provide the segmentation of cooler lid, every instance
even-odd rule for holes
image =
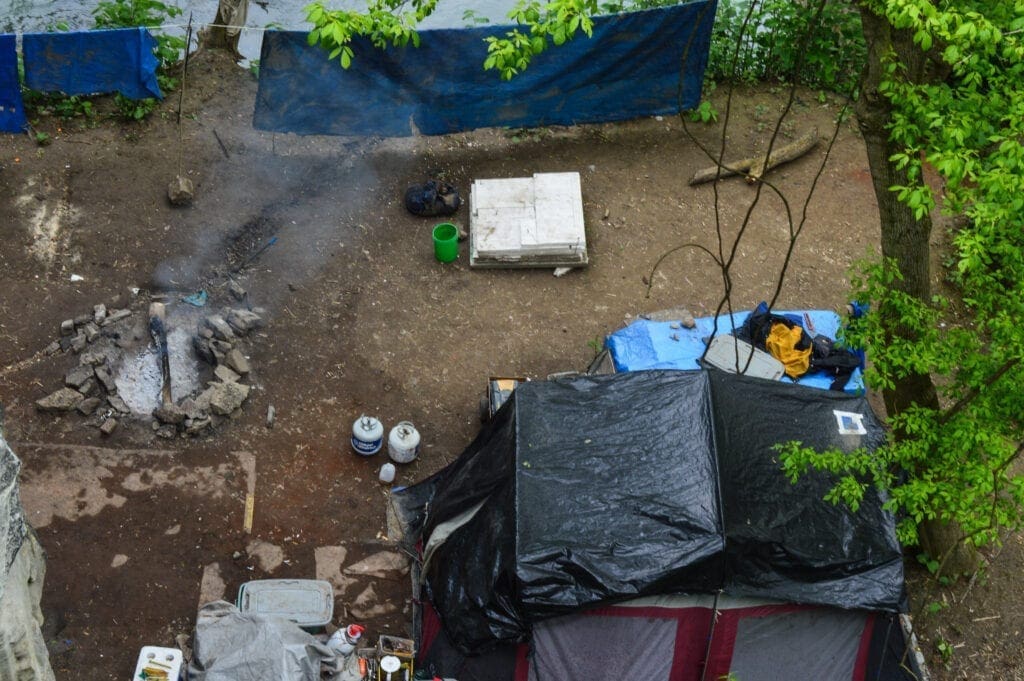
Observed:
[[[242,585],[239,590],[237,606],[241,612],[288,619],[303,627],[314,627],[323,626],[331,621],[333,614],[333,589],[329,582],[321,580],[295,579],[271,579],[250,581]]]

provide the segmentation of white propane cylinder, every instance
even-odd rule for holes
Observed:
[[[388,441],[388,452],[391,459],[398,463],[409,463],[417,457],[420,443],[420,435],[412,423],[407,421],[402,421],[390,430]]]
[[[363,415],[354,422],[351,440],[351,444],[356,453],[365,456],[369,456],[378,452],[382,447],[384,427],[378,419]]]

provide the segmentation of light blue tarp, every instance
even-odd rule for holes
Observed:
[[[657,322],[640,319],[606,337],[606,346],[610,351],[617,371],[621,372],[651,369],[670,369],[697,370],[701,368],[699,361],[706,347],[704,339],[710,337],[714,328],[714,316],[695,319],[695,328],[687,329],[674,322]],[[840,329],[841,320],[835,312],[824,310],[795,311],[772,311],[779,315],[796,315],[800,320],[806,311],[818,333],[836,339]],[[730,334],[744,323],[750,315],[749,310],[720,316],[718,320],[717,335]],[[834,378],[819,371],[806,374],[796,381],[802,385],[828,390]],[[863,372],[857,367],[844,387],[845,392],[857,395],[864,394]],[[784,381],[793,381],[785,376]]]
[[[483,71],[487,36],[503,36],[510,26],[420,31],[421,47],[376,49],[364,39],[351,42],[355,54],[351,67],[345,70],[322,49],[309,46],[305,32],[268,31],[264,37],[253,127],[263,130],[307,134],[406,136],[413,134],[413,125],[422,134],[444,134],[484,127],[524,127],[622,120],[658,114],[670,114],[698,105],[716,6],[715,0],[701,0],[683,5],[595,18],[592,38],[583,35],[534,57],[528,68],[510,81],[502,81],[496,71]]]
[[[16,37],[10,34],[2,34],[0,38],[0,132],[11,133],[18,133],[22,131],[27,123],[24,111],[19,82],[17,66]]]
[[[25,34],[23,40],[25,83],[28,88],[44,92],[62,92],[68,95],[82,95],[118,92],[130,99],[163,98],[156,79],[157,59],[153,52],[157,42],[146,29],[141,28]]]

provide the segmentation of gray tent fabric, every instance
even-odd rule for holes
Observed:
[[[188,669],[188,681],[319,681],[322,669],[334,673],[339,671],[339,662],[332,650],[290,621],[240,612],[237,607],[224,601],[215,601],[201,607],[198,614],[194,642],[193,658]]]
[[[814,679],[818,681],[850,681],[868,614],[861,611],[844,611],[833,609],[815,609],[741,619],[737,627],[730,672],[736,679],[766,681],[790,681],[801,678]]]
[[[28,530],[20,500],[18,485],[18,476],[21,466],[21,462],[8,445],[0,431],[0,597],[2,597],[9,571],[20,549]]]
[[[677,634],[677,623],[671,619],[606,617],[590,615],[571,615],[539,623],[533,628],[532,651],[533,657],[529,672],[529,681],[547,681],[551,679],[670,679]]]

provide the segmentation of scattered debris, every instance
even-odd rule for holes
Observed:
[[[244,300],[247,294],[246,289],[241,286],[238,282],[231,280],[228,287],[230,293],[236,300],[240,302]]]
[[[553,276],[558,277],[562,277],[570,272],[575,268],[569,267],[557,267],[553,272]]]
[[[104,421],[100,427],[101,433],[105,436],[110,436],[116,429],[118,425],[118,421],[113,418],[109,418]]]
[[[276,415],[276,409],[272,404],[268,406],[266,420],[266,424],[268,428],[273,428],[275,423]]]
[[[205,306],[208,300],[208,293],[204,290],[200,290],[192,294],[184,297],[181,300],[186,303],[196,307],[201,307]]]

